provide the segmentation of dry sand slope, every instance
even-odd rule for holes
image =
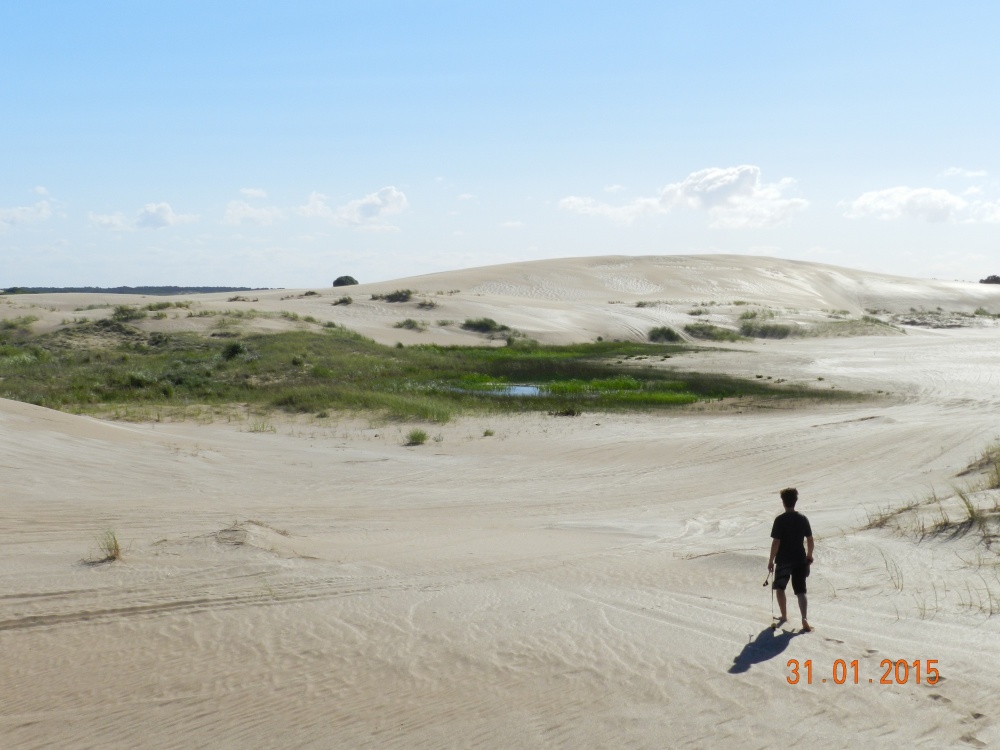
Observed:
[[[974,480],[957,476],[1000,431],[1000,328],[908,329],[906,336],[787,340],[739,345],[734,352],[691,354],[670,363],[890,393],[888,399],[792,411],[687,410],[646,416],[468,418],[428,430],[442,439],[416,448],[401,447],[407,426],[348,418],[275,422],[276,432],[251,432],[248,423],[115,425],[0,400],[4,501],[0,527],[0,747],[34,747],[554,747],[982,747],[1000,744],[1000,585],[995,556],[969,535],[923,540],[885,530],[860,531],[871,511]],[[805,317],[831,309],[1000,308],[1000,289],[883,277],[784,260],[715,258],[604,258],[481,269],[381,286],[465,291],[444,300],[461,314],[530,321],[553,341],[613,334],[644,309],[625,306],[639,297],[671,299],[660,320],[709,298],[794,307]],[[763,583],[770,525],[784,485],[797,485],[817,537],[817,563],[809,580],[812,635],[770,632],[771,601]],[[937,660],[941,683],[880,684],[882,659]],[[128,548],[124,562],[84,565],[106,528],[114,528]],[[787,661],[812,659],[814,684],[789,685]],[[860,683],[833,684],[833,665],[858,660]],[[608,306],[608,287],[617,286],[622,305]]]

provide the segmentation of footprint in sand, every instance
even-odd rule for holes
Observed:
[[[933,700],[938,701],[944,703],[951,703],[951,700],[937,693],[933,693],[928,696]]]
[[[878,653],[879,652],[875,649],[866,649],[864,653],[864,657],[870,657]]]
[[[824,638],[825,641],[834,643],[838,644],[842,644],[845,642],[840,640],[831,638]]]
[[[987,747],[987,744],[975,737],[971,735],[962,735],[959,739],[963,742],[977,748],[982,748]]]

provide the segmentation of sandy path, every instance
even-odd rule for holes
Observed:
[[[408,425],[374,425],[349,419],[276,423],[274,433],[253,433],[245,423],[112,425],[0,401],[0,439],[5,486],[0,542],[0,747],[554,747],[768,747],[806,743],[818,747],[982,747],[1000,742],[1000,616],[997,563],[968,537],[919,543],[887,531],[858,531],[869,510],[947,488],[998,430],[1000,351],[997,329],[910,332],[906,337],[769,342],[740,351],[675,357],[669,364],[892,392],[885,400],[798,410],[677,412],[656,416],[469,418],[428,430],[442,439],[417,448],[401,447]],[[763,583],[769,530],[780,486],[797,484],[818,538],[817,564],[809,583],[813,635],[774,634],[768,629],[771,602]],[[941,684],[879,684],[881,659],[938,660]],[[121,564],[83,566],[105,528],[115,528],[130,550]],[[787,660],[813,660],[813,684],[788,685]],[[832,684],[833,663],[858,659],[861,684]]]

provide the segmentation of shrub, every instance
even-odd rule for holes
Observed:
[[[764,323],[747,320],[742,323],[740,327],[740,334],[746,337],[780,339],[785,338],[792,334],[793,330],[791,326],[782,324],[772,323]]]
[[[979,283],[986,284],[1000,284],[1000,276],[996,275],[989,275],[985,279],[981,279]]]
[[[672,328],[664,326],[654,328],[649,331],[648,336],[649,340],[653,342],[679,342],[683,338]]]
[[[491,318],[484,317],[477,319],[466,319],[461,325],[462,329],[483,333],[491,333],[506,332],[512,330],[507,326],[499,324]]]
[[[146,312],[127,305],[116,305],[111,316],[112,320],[119,322],[127,322],[141,319],[146,317]]]
[[[0,329],[5,330],[11,330],[26,329],[32,323],[37,321],[39,317],[29,315],[0,321]]]
[[[426,327],[424,323],[413,319],[408,318],[404,320],[395,323],[393,327],[417,331],[423,331]]]
[[[407,289],[403,289],[384,294],[371,294],[371,300],[381,300],[392,303],[396,303],[407,302],[412,298],[413,290]]]
[[[352,285],[357,285],[358,281],[351,276],[345,275],[346,276],[341,276],[334,280],[333,287],[347,286]]]
[[[243,342],[235,341],[226,345],[222,350],[221,355],[224,360],[228,361],[240,356],[245,356],[247,353],[247,348]]]
[[[432,309],[438,306],[438,303],[433,300],[426,299],[420,301],[417,306],[422,309]]]
[[[349,296],[343,296],[338,299],[331,304],[335,306],[340,305],[349,305],[353,303],[353,299]]]
[[[411,446],[418,446],[424,444],[428,438],[428,434],[422,429],[411,429],[407,435],[407,441],[404,445]]]
[[[690,335],[697,338],[716,341],[739,341],[742,337],[735,332],[721,327],[706,323],[696,323],[684,325],[684,331]]]

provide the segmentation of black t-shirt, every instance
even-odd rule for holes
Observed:
[[[775,561],[776,565],[786,565],[802,563],[806,563],[806,554],[804,546],[804,538],[813,536],[807,517],[793,510],[784,513],[776,517],[773,523],[771,534],[771,538],[781,540]]]

